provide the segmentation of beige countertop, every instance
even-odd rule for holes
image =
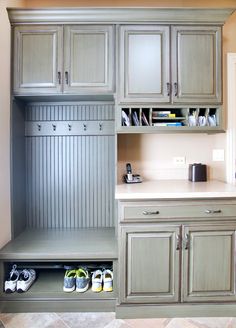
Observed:
[[[133,184],[127,184],[123,183],[116,186],[115,197],[117,199],[129,200],[136,199],[183,199],[218,198],[229,198],[236,197],[236,186],[231,185],[226,183],[214,180],[209,181],[205,182],[191,182],[187,180],[157,180],[155,181],[145,181],[141,183]]]

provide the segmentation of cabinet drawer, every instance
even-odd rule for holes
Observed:
[[[147,219],[150,220],[154,219],[171,218],[208,218],[227,217],[231,217],[236,216],[236,204],[226,204],[218,203],[218,204],[209,202],[211,203],[199,204],[192,204],[194,203],[180,205],[171,203],[172,204],[142,203],[143,204],[137,203],[121,204],[121,220],[143,220]]]

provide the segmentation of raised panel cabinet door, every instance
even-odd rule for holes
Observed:
[[[137,226],[133,227],[121,227],[122,248],[120,254],[120,299],[121,303],[153,303],[174,302],[178,301],[179,295],[179,260],[180,256],[179,252],[179,227],[175,226],[168,227],[162,226]]]
[[[22,94],[33,93],[37,94],[42,93],[56,93],[61,92],[61,88],[62,82],[61,78],[62,60],[62,26],[17,26],[14,30],[14,67],[13,92],[16,94]]]
[[[196,27],[186,26],[173,26],[172,31],[172,95],[174,103],[206,103],[221,103],[221,31],[221,27],[216,26],[200,26]]]
[[[184,227],[183,237],[184,241],[183,254],[183,300],[192,302],[217,301],[231,301],[236,299],[235,290],[235,230],[236,226],[220,225],[192,226],[190,225]]]
[[[120,102],[138,102],[142,101],[149,102],[170,102],[170,97],[169,48],[169,26],[145,25],[132,25],[130,26],[121,26],[119,31],[120,39],[120,53],[119,82],[119,92]]]
[[[65,57],[64,76],[65,80],[64,89],[65,93],[91,93],[106,92],[111,93],[114,88],[113,84],[114,60],[114,31],[113,26],[93,25],[84,26],[79,25],[75,26],[65,26]]]

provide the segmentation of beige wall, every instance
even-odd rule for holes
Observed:
[[[9,123],[10,119],[10,27],[7,16],[6,7],[34,7],[87,6],[92,6],[96,7],[103,6],[139,6],[172,7],[236,7],[236,0],[161,0],[115,0],[111,1],[107,0],[63,0],[0,0],[0,42],[1,46],[0,59],[0,111],[1,115],[0,124],[0,147],[1,151],[0,174],[0,247],[10,239],[10,139],[10,127]],[[209,164],[211,167],[210,175],[214,178],[224,179],[225,173],[225,168],[224,163],[212,163],[211,158],[211,153],[213,148],[225,148],[225,134],[211,136],[193,134],[195,135],[154,135],[132,136],[120,136],[118,141],[119,143],[119,171],[123,172],[124,165],[127,161],[131,161],[136,169],[147,178],[153,177],[160,178],[164,177],[169,178],[175,177],[180,178],[186,177],[186,169],[177,169],[173,167],[172,160],[172,156],[185,156],[188,162],[200,161]],[[236,24],[236,13],[228,21],[224,29],[224,68],[225,66],[225,57],[226,52],[236,52],[236,40],[235,36]],[[226,80],[224,73],[224,85]]]
[[[0,0],[0,42],[1,46],[0,57],[0,113],[0,148],[1,152],[0,167],[0,247],[8,241],[10,237],[10,26],[7,15],[6,7],[11,6],[21,7],[25,5],[24,1],[10,1]]]
[[[114,1],[106,0],[47,0],[26,0],[26,6],[31,7],[42,7],[46,6],[51,7],[56,6],[54,7],[65,6],[75,6],[73,7],[82,6],[97,6],[95,7],[104,6],[142,6],[165,7],[223,7],[235,7],[236,5],[235,0],[197,0],[199,1],[193,0],[112,0]]]

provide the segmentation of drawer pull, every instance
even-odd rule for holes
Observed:
[[[159,214],[159,211],[152,211],[154,212],[150,211],[143,211],[143,213],[142,211],[143,215],[154,215]]]
[[[212,210],[209,209],[205,210],[205,213],[208,214],[214,214],[221,213],[221,212],[220,208],[219,210]]]

